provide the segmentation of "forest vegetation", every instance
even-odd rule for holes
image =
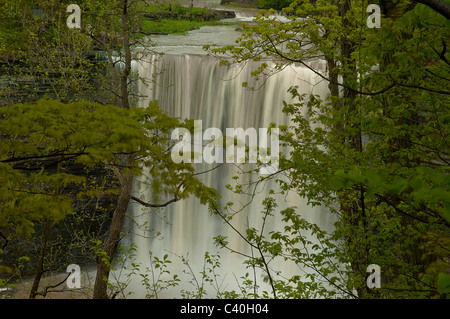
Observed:
[[[296,103],[280,102],[279,107],[292,118],[292,125],[280,126],[281,142],[291,151],[281,155],[279,172],[249,182],[241,176],[258,172],[259,167],[241,173],[226,188],[241,195],[249,185],[277,181],[284,194],[294,193],[306,198],[310,205],[325,205],[337,219],[334,232],[328,233],[303,219],[294,207],[280,211],[274,197],[263,200],[262,225],[279,215],[285,224],[284,230],[267,233],[251,227],[239,234],[256,254],[246,257],[247,276],[240,279],[240,291],[221,291],[214,283],[221,256],[206,253],[202,281],[215,287],[219,298],[448,298],[450,291],[450,195],[449,162],[450,38],[449,1],[377,0],[297,0],[282,2],[268,0],[260,5],[271,10],[260,12],[251,23],[243,24],[241,36],[235,45],[223,47],[205,46],[205,50],[221,59],[223,65],[255,61],[262,65],[253,75],[258,81],[294,63],[307,67],[327,81],[330,93],[326,100],[314,95],[299,94],[297,86],[289,89]],[[170,117],[153,101],[144,109],[134,107],[140,96],[132,88],[139,79],[132,69],[132,61],[146,58],[144,53],[152,50],[151,33],[181,31],[165,25],[167,10],[184,16],[172,24],[190,23],[183,30],[209,23],[218,23],[216,17],[199,22],[199,15],[210,15],[207,11],[142,0],[80,1],[52,0],[0,0],[0,287],[12,287],[25,278],[32,280],[28,298],[46,297],[55,287],[41,285],[43,274],[64,272],[70,263],[88,264],[96,269],[95,283],[87,296],[98,299],[122,297],[127,282],[116,282],[111,274],[124,258],[132,258],[134,249],[121,246],[130,202],[157,209],[194,195],[233,229],[233,203],[221,203],[217,190],[205,187],[193,165],[171,161],[171,131],[180,125],[193,131],[193,123]],[[148,297],[156,297],[159,291],[179,285],[179,275],[170,273],[170,279],[152,281],[150,274],[143,272],[142,283],[152,292]],[[306,275],[280,276],[281,271],[268,266],[275,259],[292,262],[310,270]],[[138,175],[154,192],[156,201],[149,202],[132,196],[132,181]],[[75,2],[83,8],[81,29],[66,28],[67,6]],[[366,7],[371,3],[378,4],[382,11],[380,28],[368,28]],[[381,270],[381,287],[373,289],[367,286],[367,265],[377,264]],[[270,289],[256,293],[259,282],[251,275],[255,268],[261,269]],[[155,271],[164,272],[170,260],[166,256],[154,256]],[[315,59],[327,61],[327,74],[320,73],[309,62]],[[224,253],[230,250],[227,237],[217,236],[214,240]],[[205,296],[204,286],[197,286],[184,297],[200,298]],[[281,10],[290,18],[285,24],[270,18],[270,14]],[[320,244],[314,244],[308,233]],[[135,273],[142,270],[135,264]],[[145,52],[132,50],[137,46]]]

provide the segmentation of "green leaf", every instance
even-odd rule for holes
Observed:
[[[439,273],[438,277],[437,288],[439,293],[442,294],[449,294],[450,292],[450,275],[445,273]]]

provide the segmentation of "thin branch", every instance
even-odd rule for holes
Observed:
[[[68,279],[71,274],[72,273],[69,273],[66,278],[65,278],[60,282],[54,285],[50,285],[45,287],[43,291],[39,292],[36,292],[36,295],[40,295],[44,297],[50,292],[62,292],[65,290],[55,291],[49,291],[49,289],[58,287],[58,286],[62,284]]]
[[[226,224],[230,226],[243,240],[252,247],[256,249],[258,249],[258,247],[251,243],[246,237],[242,235],[240,231],[235,228],[223,214],[219,211],[215,205],[212,205],[212,208],[215,212],[218,215],[224,220]]]
[[[74,153],[65,153],[57,152],[52,154],[46,155],[39,155],[24,157],[13,157],[0,161],[2,163],[18,162],[31,160],[40,159],[50,158],[55,157],[64,156],[78,156],[85,155],[89,154],[84,152],[85,148],[80,152]]]
[[[201,172],[193,173],[192,176],[200,175],[206,173],[207,173],[216,169],[223,165],[225,163],[221,163],[216,166],[212,168]]]
[[[172,203],[179,201],[180,197],[179,199],[176,195],[173,199],[171,199],[164,203],[160,204],[154,204],[145,202],[134,196],[131,196],[131,199],[146,207],[157,208],[165,207]]]
[[[333,84],[340,86],[344,88],[353,90],[356,94],[372,96],[382,94],[388,91],[393,88],[396,84],[397,83],[392,83],[384,88],[378,91],[374,92],[363,92],[347,86],[341,83],[332,80],[310,66],[303,60],[299,60],[291,58],[281,53],[276,47],[272,40],[269,36],[267,36],[277,55],[286,60],[290,62],[296,63],[300,63],[319,76],[323,79]]]

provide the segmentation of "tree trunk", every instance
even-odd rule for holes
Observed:
[[[38,290],[41,278],[44,272],[45,272],[44,267],[44,261],[48,242],[50,235],[51,230],[53,226],[53,222],[47,219],[45,223],[44,230],[42,236],[41,245],[38,262],[32,287],[30,293],[29,299],[35,299],[36,295],[38,294]],[[59,160],[56,174],[60,174],[62,167],[63,157],[59,157]],[[55,189],[55,194],[57,193],[57,189]]]
[[[97,258],[97,272],[94,286],[93,297],[95,299],[108,299],[109,297],[107,293],[108,281],[111,268],[110,265],[113,261],[119,243],[121,238],[124,217],[125,217],[131,195],[133,176],[131,171],[119,177],[121,184],[121,191],[115,211],[114,211],[111,223],[109,236],[105,242],[102,251],[106,254]],[[134,156],[130,155],[127,158],[127,164],[131,164],[134,160]]]
[[[108,280],[111,268],[116,251],[121,238],[123,222],[131,196],[133,175],[131,171],[124,173],[116,172],[121,184],[121,191],[116,208],[113,214],[109,235],[103,246],[102,251],[105,255],[97,258],[97,272],[94,286],[93,299],[109,299],[107,291],[108,285]],[[121,19],[122,23],[122,47],[125,53],[124,69],[120,72],[120,87],[121,103],[123,108],[130,109],[129,99],[128,82],[131,71],[131,61],[132,59],[130,47],[130,38],[128,24],[129,17],[128,14],[128,0],[124,0]],[[127,155],[126,166],[131,167],[134,161],[134,155]]]
[[[131,71],[131,63],[132,59],[130,45],[130,34],[128,24],[129,17],[128,14],[128,0],[124,0],[123,6],[122,17],[122,49],[124,50],[125,54],[124,68],[121,72],[121,91],[122,107],[128,109],[130,108],[129,101],[128,82]]]
[[[44,272],[44,260],[49,237],[52,226],[52,222],[50,220],[46,220],[43,233],[42,236],[41,245],[38,262],[32,287],[30,291],[29,299],[35,299],[36,295],[38,294],[38,290],[41,278]]]
[[[343,76],[343,95],[341,107],[345,107],[346,115],[346,119],[342,119],[345,131],[347,131],[345,141],[350,148],[358,152],[362,152],[362,140],[360,123],[355,123],[354,119],[359,117],[359,111],[355,104],[355,100],[358,94],[354,86],[358,83],[356,62],[352,56],[355,49],[355,44],[353,40],[349,39],[344,35],[340,43],[342,63],[344,72]],[[354,240],[360,238],[361,234],[359,227],[362,225],[365,233],[369,232],[366,224],[366,220],[364,202],[364,191],[362,187],[359,189],[354,189],[343,192],[340,196],[341,208],[341,215],[345,222],[356,232],[349,235],[346,239],[349,249],[354,250],[355,257],[351,264],[352,269],[354,274],[366,274],[366,268],[369,264],[367,247],[365,245],[355,244]],[[340,4],[339,13],[343,22],[343,26],[349,26],[351,24],[346,15],[351,9],[351,0],[345,0]],[[361,287],[355,287],[359,298],[365,298],[368,292],[365,282]],[[351,164],[359,164],[355,162]]]

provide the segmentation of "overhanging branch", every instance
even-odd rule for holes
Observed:
[[[131,199],[146,207],[154,208],[158,208],[165,207],[172,203],[176,202],[181,198],[179,198],[176,196],[173,198],[164,203],[158,204],[154,204],[145,202],[134,196],[131,196]]]
[[[448,19],[450,18],[450,4],[447,3],[442,0],[416,0],[416,2],[423,4],[431,8],[444,16]]]

